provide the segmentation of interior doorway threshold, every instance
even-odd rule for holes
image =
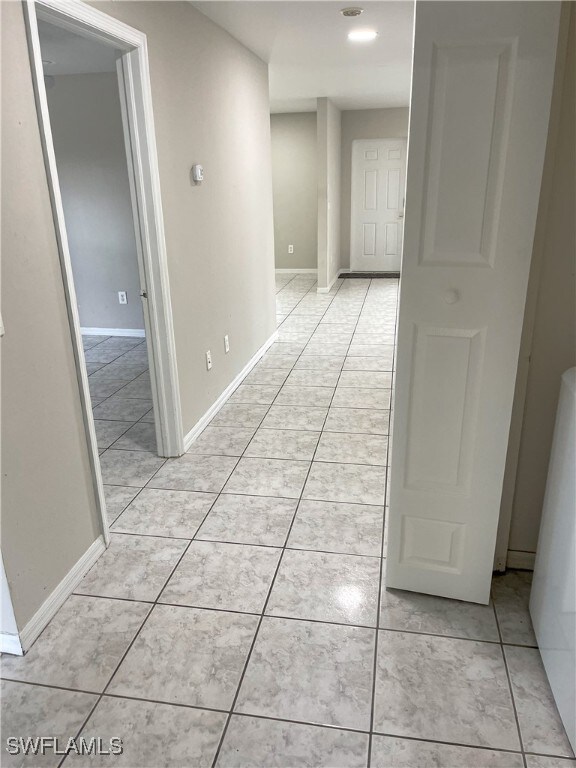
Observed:
[[[372,279],[385,278],[400,278],[400,272],[350,272],[346,273],[341,273],[340,278],[348,279],[351,278],[368,278]]]

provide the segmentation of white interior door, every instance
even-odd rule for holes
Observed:
[[[488,602],[524,308],[548,127],[560,9],[557,2],[417,2],[407,185],[406,225],[399,312],[397,375],[391,463],[390,522],[386,585],[482,603]]]
[[[351,270],[356,271],[400,271],[402,252],[407,143],[405,139],[380,139],[376,140],[354,140],[352,148],[351,218]]]

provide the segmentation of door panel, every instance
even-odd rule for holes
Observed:
[[[387,586],[484,603],[488,601],[517,364],[548,125],[559,18],[559,3],[417,2],[405,230],[398,327],[398,351],[392,447]]]
[[[399,271],[401,262],[406,150],[406,141],[402,139],[392,140],[358,140],[353,142],[352,157],[352,210],[351,233],[351,268],[355,271]]]

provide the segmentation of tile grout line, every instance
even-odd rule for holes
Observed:
[[[305,477],[295,509],[281,551],[262,609],[253,639],[250,646],[230,708],[212,763],[212,768],[216,767],[219,757],[240,693],[241,689],[264,618],[267,607],[269,601],[278,575],[291,533],[308,479],[320,440],[320,437],[317,443]],[[290,370],[293,370],[296,363],[302,355],[301,351]],[[325,424],[328,414],[328,410],[323,422]],[[321,436],[322,430],[319,431]],[[272,407],[273,403],[269,406]]]
[[[517,708],[509,669],[505,651],[500,624],[497,613],[495,602],[492,596],[492,587],[490,593],[491,602],[500,641],[500,650],[506,674],[510,695],[517,731],[524,767],[527,768],[527,762],[524,745]]]
[[[368,742],[368,753],[367,768],[371,768],[372,760],[373,736],[374,731],[377,673],[378,669],[378,651],[381,616],[381,607],[385,556],[384,549],[386,522],[386,503],[388,495],[388,478],[390,470],[390,437],[392,406],[392,401],[394,393],[396,344],[395,342],[391,376],[391,397],[388,424],[387,460],[386,467],[384,497],[384,512],[382,528],[382,533],[380,567],[376,624],[372,676],[372,688],[370,722],[370,732]],[[397,326],[399,284],[395,296],[396,316],[394,336],[396,340]]]

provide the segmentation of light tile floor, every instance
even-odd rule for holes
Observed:
[[[183,458],[165,461],[155,456],[144,348],[132,340],[86,340],[112,531],[112,544],[24,658],[3,658],[3,735],[120,736],[126,749],[123,757],[64,758],[65,765],[114,765],[140,768],[216,766],[232,768],[310,767],[443,768],[576,768],[543,672],[528,614],[529,574],[512,572],[494,579],[492,604],[481,606],[385,589],[385,496],[397,294],[397,280],[340,280],[328,295],[318,295],[309,275],[278,275],[279,338]],[[60,758],[23,759],[3,755],[2,765],[56,765]]]

